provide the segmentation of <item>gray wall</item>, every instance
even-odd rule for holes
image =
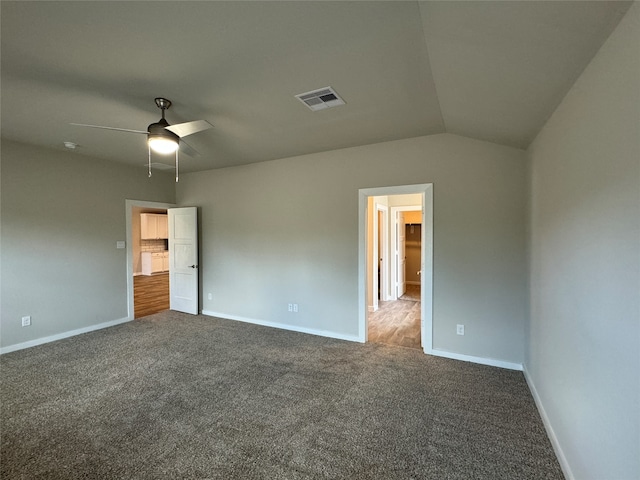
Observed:
[[[434,346],[442,350],[517,363],[522,363],[524,321],[526,314],[525,192],[526,182],[526,156],[524,151],[445,134],[309,155],[245,166],[183,175],[177,187],[178,204],[201,206],[201,267],[202,309],[207,312],[332,332],[346,336],[358,336],[358,189],[434,182]],[[456,323],[466,324],[466,336],[456,336]],[[300,311],[296,314],[287,312],[287,303],[299,303]]]
[[[173,202],[176,195],[172,175],[155,174],[150,180],[143,168],[137,169],[64,151],[31,147],[2,139],[1,212],[1,295],[0,346],[4,347],[120,319],[127,318],[127,298],[126,249],[116,249],[116,241],[126,240],[125,199]],[[21,316],[32,315],[31,327],[21,327]]]
[[[640,478],[640,181],[640,5],[635,3],[542,130],[530,149],[532,186],[531,217],[531,317],[526,340],[526,371],[561,452],[560,457],[571,476],[577,479],[608,479],[627,480]]]

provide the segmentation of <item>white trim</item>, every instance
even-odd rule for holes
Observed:
[[[426,349],[433,350],[433,289],[434,265],[433,261],[434,255],[433,249],[434,241],[434,213],[433,184],[429,184],[422,192],[422,199],[421,258],[421,317],[422,321],[421,326],[421,343],[426,353]]]
[[[355,335],[346,335],[330,331],[313,329],[304,327],[255,319],[206,310],[202,310],[202,314],[208,316],[254,324],[269,327],[309,334],[320,336],[361,343],[359,337]]]
[[[431,349],[430,351],[425,353],[435,356],[457,360],[470,362],[485,365],[520,371],[524,370],[522,364],[515,363],[489,358],[472,356],[468,355],[455,353],[437,349]]]
[[[175,207],[175,204],[125,199],[125,206],[126,232],[126,264],[127,286],[127,311],[129,320],[134,320],[134,293],[133,276],[139,274],[134,274],[133,269],[133,249],[132,226],[132,212],[134,207],[146,208],[167,209]]]
[[[107,328],[131,321],[133,320],[129,318],[123,318],[115,320],[109,321],[98,324],[69,331],[25,342],[0,348],[0,354],[4,354],[52,342],[101,329]]]
[[[558,439],[548,417],[534,383],[525,365],[523,367],[523,373],[530,390],[546,431],[566,480],[575,480],[575,477],[572,472],[570,466],[562,449]]]
[[[376,292],[379,291],[378,254],[379,247],[378,242],[379,232],[377,204],[374,204],[372,213],[371,214],[372,223],[371,230],[371,244],[372,244],[370,261],[371,283],[368,287],[371,293],[371,300],[372,304],[368,307],[370,312],[378,310],[379,302]]]
[[[389,282],[387,270],[388,244],[387,246],[388,226],[388,218],[389,212],[387,206],[374,202],[372,218],[372,253],[371,259],[372,284],[371,289],[372,303],[369,307],[370,312],[379,310],[379,300],[376,292],[380,292],[382,301],[389,300]],[[381,230],[385,233],[380,240],[379,234]],[[382,224],[380,226],[379,217],[382,213]],[[381,258],[379,261],[379,252]]]
[[[389,223],[389,211],[387,206],[380,204],[374,202],[376,214],[375,216],[377,221],[378,214],[382,212],[382,225],[381,229],[383,233],[382,240],[379,250],[381,254],[382,259],[380,263],[381,267],[379,277],[382,281],[379,286],[381,294],[381,300],[386,301],[390,300],[389,289],[389,276],[388,269],[389,265],[388,261],[389,245],[388,237]],[[378,228],[380,231],[380,227],[378,224]],[[375,295],[375,288],[374,290],[374,297]]]

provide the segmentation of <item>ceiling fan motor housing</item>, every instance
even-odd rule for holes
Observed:
[[[165,138],[174,142],[177,144],[179,143],[179,136],[165,128],[169,126],[168,122],[164,118],[156,123],[150,124],[147,129],[148,133],[148,138]]]

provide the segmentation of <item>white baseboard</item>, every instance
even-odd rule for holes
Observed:
[[[405,281],[406,284],[411,285],[421,285],[421,282],[419,281]]]
[[[102,329],[128,322],[134,320],[128,317],[102,323],[49,336],[40,338],[33,340],[0,348],[0,354],[4,354],[24,349],[51,342]]]
[[[363,339],[355,335],[345,335],[330,331],[321,330],[285,324],[254,319],[217,312],[202,310],[203,315],[238,321],[303,333],[333,338],[361,343],[364,343]],[[497,367],[520,371],[522,371],[522,364],[513,363],[495,359],[471,356],[448,352],[436,349],[429,351],[425,350],[425,353],[437,356]]]
[[[325,330],[321,330],[298,326],[249,318],[205,310],[201,310],[203,315],[238,321],[286,330],[326,337],[349,341],[362,343],[359,337],[355,335],[347,335]]]
[[[544,426],[564,475],[567,480],[575,480],[575,476],[573,474],[553,428],[546,413],[546,412],[536,388],[525,366],[523,368],[523,373],[533,397]]]
[[[489,358],[466,355],[435,349],[429,350],[425,349],[425,354],[458,360],[485,365],[498,367],[513,370],[522,371],[523,368],[522,364],[515,363]]]
[[[362,343],[364,342],[359,336],[351,335],[346,335],[330,331],[309,328],[249,318],[217,312],[202,310],[203,315],[238,321],[303,333]],[[424,351],[428,354],[453,359],[514,370],[522,371],[522,364],[514,363],[488,358],[478,357],[448,352],[440,350]]]

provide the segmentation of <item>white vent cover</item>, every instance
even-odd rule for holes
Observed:
[[[306,105],[313,111],[315,111],[346,104],[339,96],[332,87],[327,87],[320,89],[296,95],[294,96]]]

